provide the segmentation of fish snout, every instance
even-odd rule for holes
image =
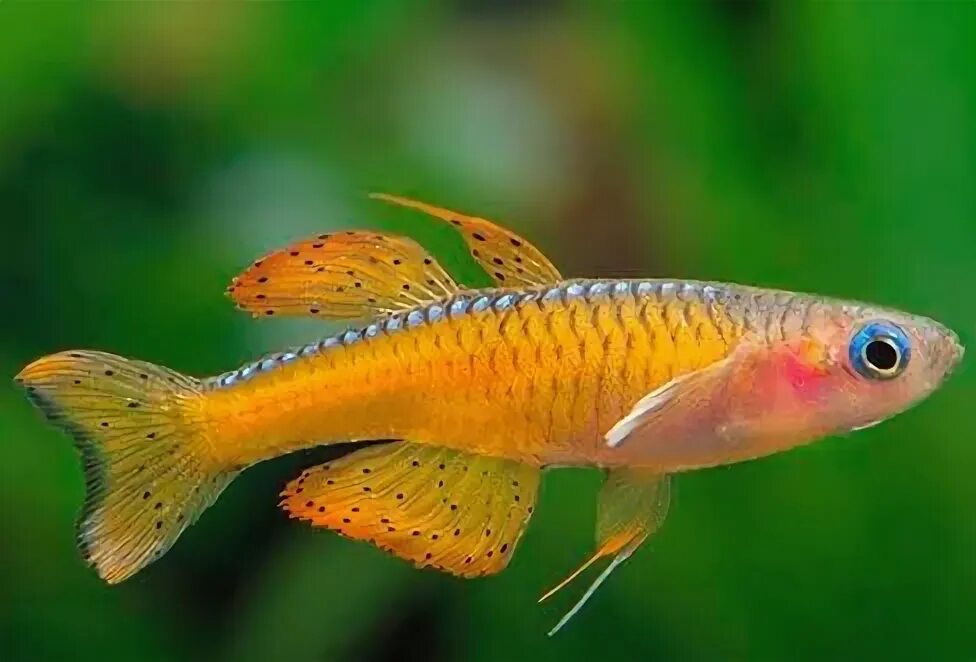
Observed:
[[[927,319],[924,324],[920,324],[917,328],[917,336],[926,359],[927,371],[931,377],[940,382],[951,374],[961,361],[965,353],[965,349],[958,335],[951,329],[937,322]]]
[[[962,344],[959,337],[955,333],[951,333],[951,337],[950,340],[952,345],[953,361],[953,365],[958,365],[963,359],[965,352],[965,348]]]
[[[936,343],[932,344],[935,350],[934,355],[935,361],[944,373],[945,378],[949,376],[961,361],[965,353],[965,348],[962,344],[958,335],[951,330],[941,326],[938,333],[939,337]]]

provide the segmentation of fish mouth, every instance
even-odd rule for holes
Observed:
[[[960,341],[959,337],[953,333],[951,340],[953,348],[954,358],[954,363],[957,364],[961,362],[964,356],[965,352],[965,348]]]
[[[965,354],[965,348],[962,344],[957,334],[951,331],[946,331],[946,339],[944,352],[945,376],[948,377],[961,362]]]
[[[935,370],[942,370],[943,378],[949,376],[962,360],[965,353],[965,349],[957,333],[943,325],[929,319],[927,326],[920,335],[928,349],[932,365]]]

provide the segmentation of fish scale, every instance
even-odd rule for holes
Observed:
[[[628,280],[592,281],[571,281],[555,287],[543,288],[532,291],[495,291],[477,296],[462,294],[437,303],[423,305],[406,313],[392,315],[383,323],[377,322],[361,328],[347,329],[334,336],[282,353],[274,353],[210,380],[210,387],[224,388],[294,361],[335,347],[352,345],[366,338],[372,338],[382,333],[392,333],[426,324],[439,322],[446,317],[453,318],[491,310],[498,312],[512,308],[519,310],[536,302],[542,308],[557,302],[566,304],[571,300],[580,298],[591,304],[607,296],[622,302],[636,297],[647,298],[649,303],[663,301],[662,296],[693,293],[698,299],[688,298],[689,303],[714,301],[721,302],[719,295],[725,291],[715,286],[696,282],[677,284],[673,281]]]
[[[488,315],[488,324],[496,326],[503,332],[497,335],[503,344],[495,346],[487,356],[488,369],[496,376],[511,373],[512,354],[533,340],[521,334],[521,324],[513,325],[507,321],[514,315],[520,318],[525,310],[531,315],[538,313],[556,313],[576,300],[589,305],[570,312],[570,343],[582,343],[583,360],[616,365],[605,361],[607,350],[624,354],[623,330],[616,320],[634,316],[633,306],[638,299],[633,293],[642,283],[614,282],[598,282],[585,289],[575,282],[553,289],[562,296],[552,297],[539,307],[534,296],[526,300],[514,293],[498,292],[473,299],[477,305],[468,311],[468,323],[475,323],[471,316]],[[407,324],[387,324],[381,332],[376,324],[362,329],[346,331],[313,346],[320,351],[349,352],[365,339],[378,339],[379,334],[409,333],[414,329],[442,323],[442,308],[451,308],[457,301],[449,301],[443,306],[438,304],[406,313]],[[240,371],[231,383],[240,385],[242,374],[252,379],[270,372],[287,369],[299,355],[308,361],[310,352],[307,347],[297,351],[271,357],[247,366]],[[671,307],[673,314],[662,337],[676,338],[673,329],[689,325],[685,308],[696,303],[691,299],[686,302],[674,301]],[[433,340],[449,345],[457,339],[438,332],[430,343],[421,345],[420,354],[436,356]],[[368,367],[369,360],[360,355],[369,353],[352,351],[348,360]],[[433,362],[414,368],[432,377],[438,372]],[[642,287],[643,296],[670,289],[663,284],[654,288]],[[226,377],[218,380],[221,387],[229,381]],[[687,343],[688,337],[678,336],[679,341]],[[669,352],[665,346],[659,346],[660,352]],[[603,401],[598,398],[596,404],[599,409]],[[485,397],[495,397],[495,393],[486,393]],[[370,381],[368,368],[365,381]],[[511,309],[511,315],[504,314]],[[632,361],[632,366],[640,363]]]

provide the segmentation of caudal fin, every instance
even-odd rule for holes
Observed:
[[[80,452],[86,480],[86,501],[77,525],[77,541],[84,557],[107,583],[121,582],[164,554],[184,530],[215,500],[237,472],[223,471],[211,458],[202,408],[201,382],[168,369],[100,352],[78,351],[61,353],[42,358],[25,368],[16,378],[45,416],[72,436]]]

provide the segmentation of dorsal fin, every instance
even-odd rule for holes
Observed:
[[[382,193],[374,193],[369,197],[420,211],[449,223],[458,230],[467,244],[474,258],[499,286],[512,287],[551,284],[562,280],[561,274],[545,255],[526,240],[510,231],[484,218],[474,217],[406,198]]]
[[[313,316],[344,319],[373,317],[407,309],[449,296],[458,290],[457,284],[421,246],[407,238],[373,232],[348,231],[331,234],[323,234],[276,251],[259,260],[233,280],[227,292],[240,308],[257,316]]]

